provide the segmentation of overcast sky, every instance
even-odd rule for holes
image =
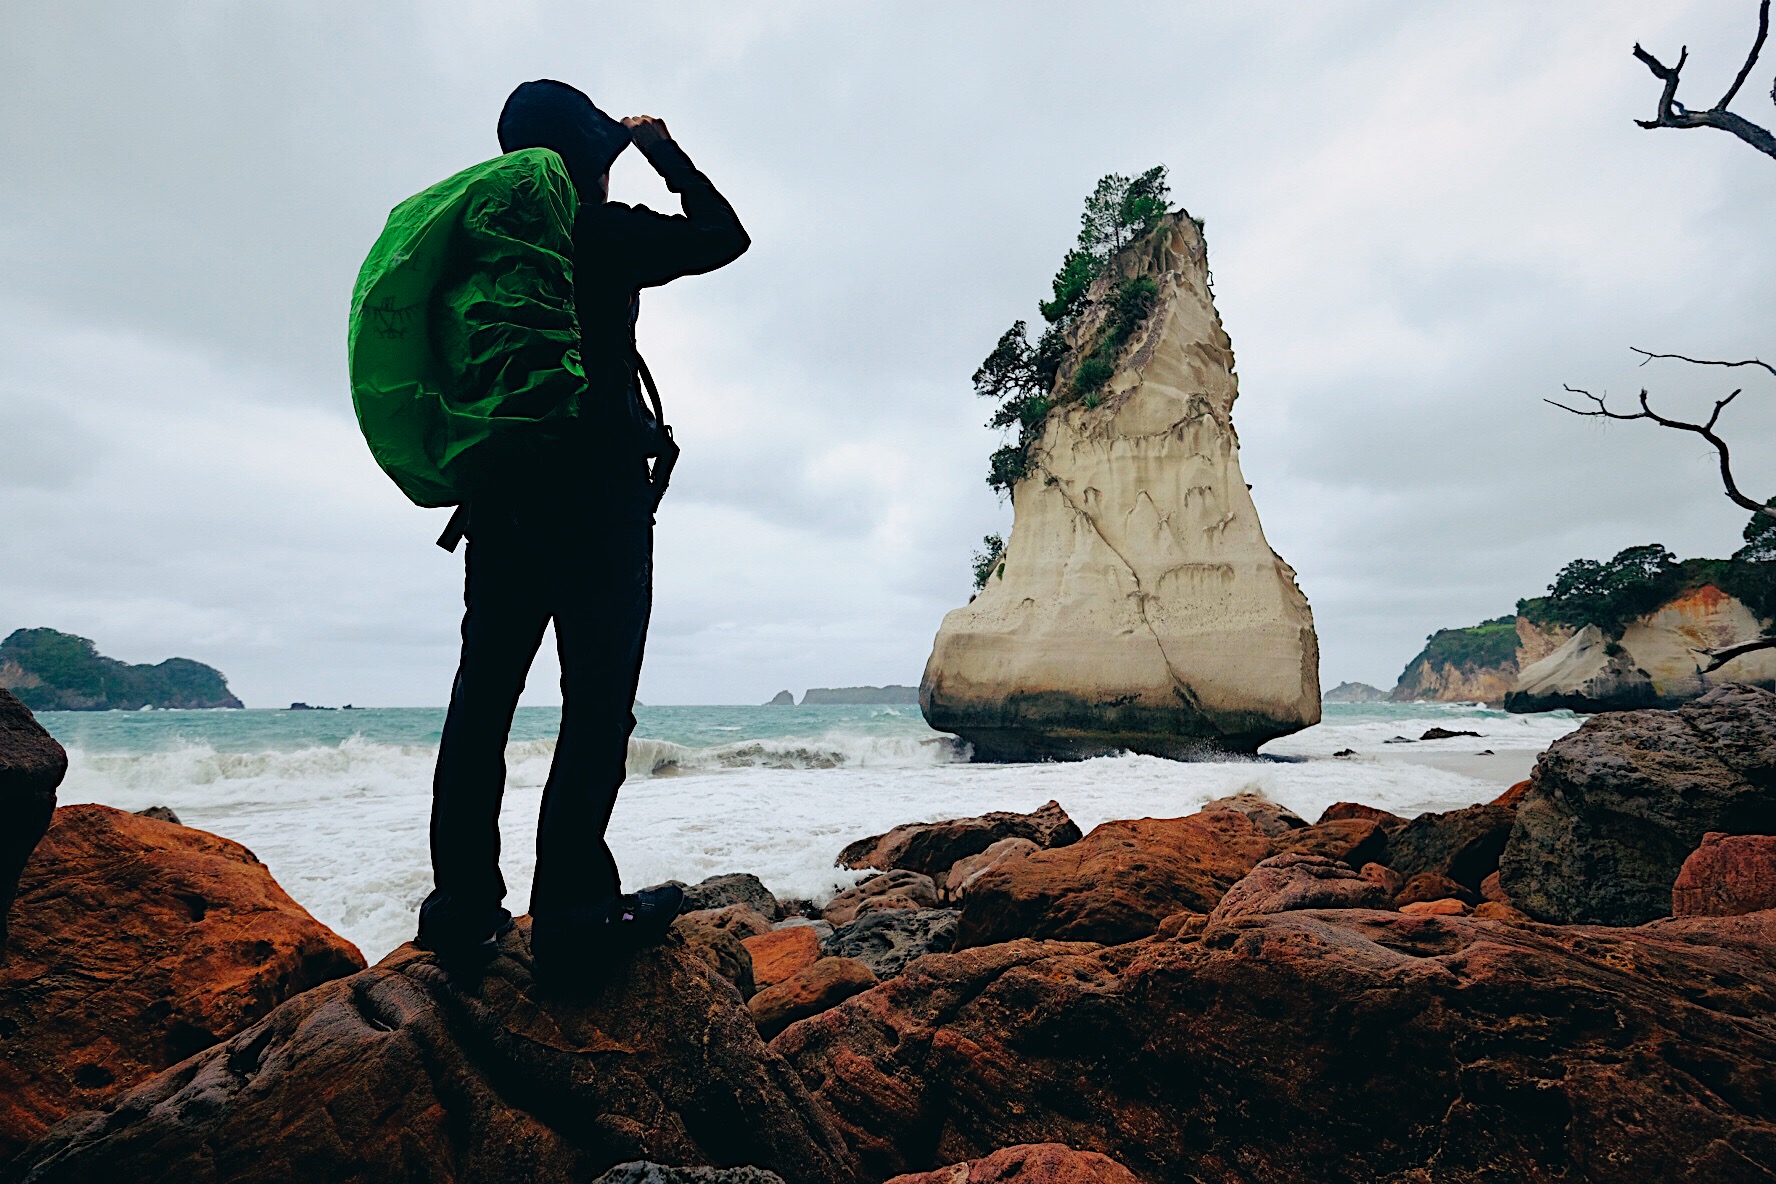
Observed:
[[[1141,4],[353,2],[2,3],[0,155],[0,632],[39,624],[79,633],[130,662],[184,655],[220,666],[247,704],[440,705],[454,669],[462,561],[431,546],[444,512],[413,509],[370,460],[350,412],[343,339],[351,281],[391,205],[496,150],[494,119],[514,83],[551,75],[581,86],[613,114],[655,113],[735,204],[755,243],[736,265],[647,296],[640,337],[686,451],[659,524],[657,604],[641,695],[649,703],[759,702],[781,688],[917,681],[942,614],[967,600],[971,548],[1012,518],[982,480],[995,437],[968,377],[1005,326],[1033,315],[1099,175],[1169,165],[1175,201],[1206,221],[1218,305],[1238,356],[1241,456],[1271,545],[1294,566],[1317,618],[1325,685],[1354,678],[1389,687],[1429,631],[1508,611],[1570,559],[1658,540],[1685,556],[1730,553],[1746,516],[1721,497],[1705,448],[1647,427],[1578,421],[1541,402],[1567,382],[1630,397],[1644,383],[1677,411],[1746,383],[1728,421],[1750,489],[1776,492],[1776,385],[1749,373],[1636,367],[1630,346],[1741,358],[1768,349],[1776,164],[1718,131],[1642,131],[1658,86],[1629,52],[1636,39],[1669,58],[1690,45],[1685,96],[1707,107],[1737,71],[1756,23],[1753,0]],[[617,165],[613,196],[661,207],[673,200],[632,153]],[[1735,108],[1768,125],[1775,54],[1746,87]],[[527,702],[557,702],[552,661],[536,668]]]

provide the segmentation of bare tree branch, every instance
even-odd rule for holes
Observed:
[[[1676,65],[1668,67],[1636,42],[1632,52],[1663,84],[1654,120],[1635,120],[1644,129],[1710,127],[1731,133],[1763,154],[1776,158],[1776,135],[1728,110],[1728,106],[1755,65],[1767,37],[1771,0],[1760,0],[1759,28],[1753,45],[1737,77],[1719,103],[1705,111],[1690,111],[1676,98],[1681,72],[1687,61],[1687,46],[1682,48]],[[1776,87],[1771,94],[1776,99]]]
[[[1754,500],[1740,490],[1732,474],[1729,445],[1714,430],[1724,409],[1741,393],[1742,388],[1717,401],[1707,422],[1699,424],[1671,419],[1656,412],[1651,408],[1647,391],[1643,388],[1639,395],[1640,412],[1624,413],[1610,409],[1604,396],[1593,395],[1590,391],[1563,385],[1570,394],[1582,395],[1596,405],[1594,410],[1584,410],[1549,399],[1543,401],[1575,415],[1625,421],[1648,420],[1664,428],[1688,432],[1701,436],[1714,448],[1718,456],[1720,473],[1726,495],[1739,506],[1754,513],[1776,518],[1776,507],[1768,506]]]
[[[1643,359],[1641,366],[1654,359],[1678,360],[1697,365],[1731,367],[1758,366],[1776,376],[1776,367],[1759,359],[1732,361],[1690,358],[1684,355],[1659,353],[1644,350],[1637,347],[1630,347],[1632,352],[1642,355]]]
[[[1750,652],[1776,648],[1776,637],[1761,637],[1753,640],[1715,649],[1698,649],[1691,651],[1709,658],[1709,663],[1698,672],[1705,674],[1713,673],[1735,658]]]

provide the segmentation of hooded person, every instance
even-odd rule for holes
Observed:
[[[561,156],[580,200],[573,227],[573,295],[586,383],[570,431],[515,461],[465,502],[466,574],[461,656],[439,745],[430,831],[435,887],[420,908],[418,942],[450,958],[485,954],[510,923],[499,865],[499,813],[505,778],[504,752],[516,705],[546,627],[554,625],[561,671],[561,727],[541,806],[531,903],[533,957],[540,976],[565,975],[596,968],[607,956],[660,941],[678,911],[681,895],[676,886],[625,894],[605,834],[623,778],[652,594],[653,495],[640,427],[652,422],[640,400],[634,332],[641,289],[722,267],[746,251],[750,241],[729,205],[654,117],[613,120],[576,88],[551,79],[522,83],[508,98],[497,127],[503,151],[546,148]],[[667,215],[606,200],[609,166],[632,143],[682,202],[682,214]]]

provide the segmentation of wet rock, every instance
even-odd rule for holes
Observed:
[[[1178,911],[1210,912],[1233,884],[1274,851],[1273,840],[1244,815],[1230,810],[1172,819],[1147,819],[1107,822],[1071,846],[1038,852],[982,873],[964,899],[957,941],[958,948],[1008,941],[1023,936],[1085,940],[1109,943],[1127,941],[1153,933],[1162,919]]]
[[[1243,1184],[1253,1181],[1509,1181],[1527,1184],[1756,1180],[1776,1174],[1776,1099],[1768,1066],[1776,1061],[1776,910],[1728,918],[1686,918],[1629,930],[1504,924],[1494,920],[1341,909],[1232,918],[1190,942],[1155,938],[1104,949],[1018,941],[924,958],[899,977],[787,1030],[772,1043],[810,1084],[859,1158],[865,1181],[976,1159],[1015,1142],[1055,1141],[1112,1157],[1143,1180]]]
[[[877,978],[863,962],[848,957],[825,957],[788,979],[756,994],[749,1004],[758,1031],[767,1041],[798,1021],[817,1015],[853,996],[877,986]]]
[[[176,813],[169,807],[161,805],[156,805],[134,812],[141,816],[166,822],[176,825],[181,825],[181,821]]]
[[[1739,834],[1776,834],[1776,694],[1747,686],[1720,687],[1675,710],[1628,711],[1594,716],[1574,733],[1556,741],[1538,761],[1531,786],[1514,811],[1515,823],[1500,865],[1502,886],[1514,905],[1540,921],[1634,925],[1668,913],[1672,887],[1685,860],[1711,831]]]
[[[1409,879],[1422,872],[1432,872],[1462,884],[1470,892],[1477,892],[1482,879],[1499,868],[1500,858],[1515,819],[1514,811],[1505,807],[1477,805],[1454,811],[1421,814],[1389,837],[1389,864]]]
[[[953,909],[924,909],[916,912],[874,912],[861,914],[851,923],[837,930],[825,946],[827,953],[859,960],[882,980],[900,973],[913,960],[928,953],[946,952],[954,946],[960,913]]]
[[[290,997],[363,968],[358,950],[319,923],[287,895],[249,850],[227,839],[103,806],[61,807],[23,870],[9,947],[0,975],[0,1163],[70,1113],[109,1106],[120,1094],[160,1071],[249,1027]]]
[[[1078,1151],[1058,1143],[1020,1145],[1002,1149],[979,1159],[965,1161],[933,1171],[896,1176],[886,1184],[1141,1184],[1135,1176],[1112,1159],[1094,1152]]]
[[[1349,748],[1345,748],[1334,752],[1332,755],[1336,758],[1351,758],[1360,755],[1357,751]]]
[[[1379,808],[1352,802],[1338,802],[1327,807],[1318,820],[1321,823],[1351,819],[1365,819],[1377,822],[1388,828],[1403,827],[1408,820],[1400,816]]]
[[[1729,916],[1776,908],[1776,835],[1730,835],[1712,831],[1704,835],[1701,845],[1684,861],[1672,890],[1672,913],[1676,916]]]
[[[1451,730],[1438,727],[1432,727],[1424,732],[1419,739],[1423,741],[1428,741],[1464,737],[1480,737],[1480,732],[1467,730]]]
[[[1385,909],[1391,907],[1391,899],[1381,886],[1362,877],[1346,865],[1312,854],[1286,853],[1262,861],[1231,888],[1209,916],[1209,925],[1234,917],[1310,909],[1365,908]]]
[[[1035,842],[1023,838],[1013,837],[999,840],[977,854],[957,861],[948,872],[941,887],[945,898],[954,902],[965,895],[969,886],[980,873],[1004,861],[1022,857],[1041,849]]]
[[[1079,839],[1080,831],[1057,802],[1052,800],[1030,813],[994,812],[975,817],[899,826],[884,834],[859,840],[846,847],[838,856],[837,865],[846,868],[908,869],[939,880],[959,861],[982,852],[996,842],[1009,838],[1027,839],[1042,848],[1065,846]]]
[[[1209,801],[1202,808],[1202,812],[1231,811],[1246,815],[1262,833],[1275,837],[1306,826],[1306,821],[1291,811],[1261,794],[1251,791],[1242,791],[1236,794]]]
[[[1357,868],[1371,862],[1386,863],[1389,858],[1388,833],[1379,822],[1369,819],[1352,818],[1321,822],[1279,835],[1275,841],[1279,849],[1305,854],[1318,855]]]
[[[816,962],[821,957],[821,941],[811,926],[791,926],[744,939],[744,945],[751,959],[754,981],[760,989],[767,988],[787,979]]]
[[[50,823],[55,806],[56,790],[67,770],[68,758],[63,748],[35,720],[31,712],[9,691],[0,687],[0,956],[8,942],[8,919],[19,878],[30,855]]]
[[[873,897],[895,895],[917,903],[921,907],[933,907],[939,902],[935,884],[929,876],[905,869],[890,871],[870,878],[834,897],[823,910],[822,918],[838,929],[855,919],[863,903]]]
[[[1394,903],[1398,906],[1454,898],[1469,904],[1476,903],[1480,898],[1480,894],[1449,878],[1434,872],[1422,872],[1407,880],[1395,895]]]
[[[612,965],[608,979],[581,984],[571,995],[541,991],[531,978],[528,919],[521,919],[482,974],[447,973],[426,953],[405,945],[371,969],[300,994],[226,1043],[181,1063],[118,1099],[115,1111],[72,1118],[29,1151],[21,1178],[43,1183],[92,1180],[269,1181],[352,1179],[505,1182],[591,1179],[621,1163],[643,1160],[689,1165],[748,1163],[774,1171],[793,1184],[849,1184],[853,1168],[833,1129],[794,1072],[763,1047],[747,1010],[731,988],[677,941]]]
[[[774,896],[757,877],[749,873],[734,873],[709,877],[695,885],[685,886],[681,913],[718,909],[738,904],[747,905],[769,920],[776,920],[780,914],[779,905]]]

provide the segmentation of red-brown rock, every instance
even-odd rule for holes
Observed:
[[[1401,816],[1382,809],[1352,802],[1337,802],[1327,807],[1322,813],[1318,821],[1322,823],[1352,819],[1363,819],[1377,822],[1389,828],[1404,826],[1408,820]]]
[[[1526,914],[1507,903],[1489,900],[1482,902],[1473,908],[1473,916],[1519,924],[1531,923],[1532,919]]]
[[[1282,834],[1275,842],[1279,850],[1320,856],[1358,868],[1368,863],[1386,863],[1388,856],[1388,833],[1377,820],[1352,818],[1326,821]]]
[[[1674,916],[1729,916],[1776,908],[1776,835],[1731,835],[1719,832],[1706,832],[1699,847],[1684,862],[1672,889],[1672,911]]]
[[[14,1168],[34,1184],[71,1184],[76,1181],[425,1181],[485,1184],[591,1179],[620,1163],[641,1160],[688,1165],[757,1164],[796,1184],[851,1184],[854,1169],[835,1131],[793,1070],[766,1050],[737,994],[677,941],[611,965],[607,976],[571,995],[539,991],[530,976],[528,919],[521,919],[482,974],[447,973],[426,953],[405,945],[368,970],[299,995],[241,1034],[158,1075],[119,1099],[114,1112],[73,1117],[28,1151]]]
[[[1389,836],[1389,864],[1409,879],[1422,872],[1433,872],[1463,885],[1470,894],[1477,892],[1482,879],[1499,869],[1500,858],[1511,832],[1517,814],[1512,808],[1489,805],[1477,805],[1458,810],[1421,814]]]
[[[699,957],[715,972],[732,983],[744,999],[750,998],[756,991],[751,957],[740,934],[750,923],[732,909],[758,918],[756,911],[747,906],[731,906],[727,909],[694,911],[680,916],[672,926],[684,941],[688,949]],[[737,924],[722,924],[723,920]]]
[[[1531,779],[1516,782],[1491,802],[1490,805],[1515,808],[1528,791],[1532,783]]]
[[[363,968],[362,955],[296,905],[246,847],[207,833],[95,804],[59,809],[25,868],[15,908],[11,946],[0,971],[0,1160],[9,1159],[65,1115],[110,1104],[121,1091],[253,1024],[291,996]]]
[[[848,868],[908,869],[940,880],[957,861],[982,851],[998,840],[1014,837],[1028,839],[1043,848],[1061,847],[1080,839],[1080,830],[1053,799],[1031,813],[995,812],[976,817],[899,826],[884,834],[859,840],[846,847],[837,858],[838,866]]]
[[[1383,887],[1391,898],[1397,895],[1404,886],[1405,878],[1391,868],[1378,863],[1366,863],[1359,870],[1359,876]]]
[[[1345,865],[1319,856],[1291,852],[1265,859],[1231,888],[1209,916],[1210,925],[1234,917],[1310,909],[1364,908],[1385,909],[1391,907],[1391,897],[1380,885],[1365,879]]]
[[[1295,813],[1261,793],[1246,790],[1228,796],[1212,800],[1203,805],[1201,812],[1231,811],[1243,814],[1262,832],[1273,837],[1282,836],[1306,826],[1306,821]]]
[[[899,896],[919,907],[934,907],[938,902],[936,886],[932,879],[922,873],[901,869],[876,875],[835,896],[822,910],[822,917],[837,929],[855,920],[864,902],[876,896]]]
[[[69,763],[64,749],[35,720],[31,712],[9,691],[0,687],[0,958],[7,945],[9,912],[21,874],[30,855],[50,823],[55,804],[55,794]]]
[[[795,1064],[860,1157],[864,1182],[981,1157],[1011,1142],[1052,1141],[1109,1155],[1144,1180],[1244,1184],[1256,1181],[1618,1183],[1767,1180],[1776,1162],[1776,910],[1729,918],[1684,918],[1625,931],[1341,909],[1243,917],[1209,928],[1198,941],[1156,938],[1084,952],[1026,940],[922,958],[898,978],[785,1031],[771,1046]]]
[[[1469,904],[1476,903],[1480,899],[1479,895],[1457,882],[1434,872],[1423,872],[1410,878],[1395,895],[1395,906],[1449,899],[1457,899]]]
[[[1464,916],[1473,912],[1473,908],[1464,901],[1454,898],[1440,898],[1442,899],[1409,902],[1399,906],[1399,911],[1404,914],[1418,916]]]
[[[1219,811],[1180,818],[1106,822],[1071,846],[1038,852],[987,871],[975,881],[963,903],[956,948],[1003,942],[1024,936],[1114,943],[1151,935],[1163,918],[1180,911],[1210,912],[1233,884],[1274,851],[1273,841],[1240,812]]]
[[[743,943],[751,958],[754,982],[759,989],[765,989],[794,976],[819,960],[821,953],[819,940],[813,928],[807,925],[793,925],[744,939]]]
[[[1491,902],[1508,903],[1508,897],[1502,886],[1499,873],[1495,871],[1481,881],[1479,893],[1482,900]]]
[[[1078,1151],[1059,1143],[1023,1144],[1006,1148],[976,1160],[966,1161],[933,1171],[901,1175],[886,1184],[1141,1184],[1134,1175],[1113,1160],[1097,1153]]]
[[[740,940],[772,931],[774,923],[754,907],[747,904],[735,904],[717,908],[688,911],[682,914],[674,924],[681,926],[708,927],[731,932]]]
[[[818,1014],[861,992],[877,986],[877,977],[865,963],[851,957],[825,957],[791,977],[754,996],[749,1004],[758,1031],[768,1040],[798,1021]]]
[[[989,868],[1007,860],[1021,858],[1042,848],[1031,840],[1015,837],[997,841],[978,854],[959,860],[950,869],[940,887],[945,898],[952,901],[961,899],[975,878]]]

